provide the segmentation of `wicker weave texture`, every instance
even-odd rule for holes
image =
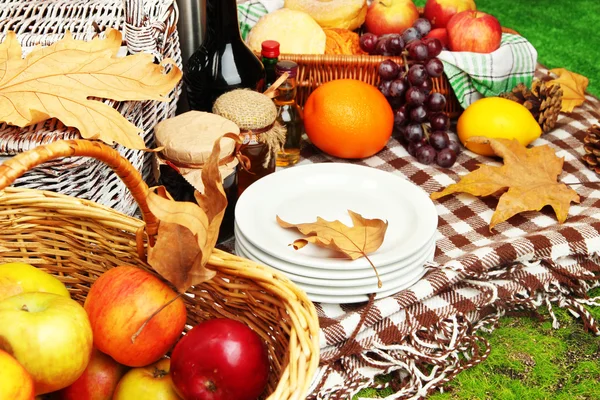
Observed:
[[[176,25],[178,17],[176,3],[172,0],[0,0],[0,40],[4,39],[7,31],[14,30],[26,54],[34,45],[49,45],[61,39],[66,31],[70,31],[76,39],[89,40],[110,27],[120,30],[123,34],[123,43],[129,54],[148,52],[154,54],[157,60],[171,57],[180,68],[182,64],[179,41]],[[16,182],[14,186],[57,191],[64,194],[94,201],[113,208],[127,215],[133,215],[138,207],[121,181],[112,174],[109,167],[92,159],[65,159],[52,162],[29,171]],[[42,123],[24,128],[0,124],[0,155],[14,155],[53,141],[81,138],[76,129],[68,128],[54,118]],[[124,102],[106,101],[140,129],[147,147],[154,147],[153,127],[160,121],[175,115],[177,101],[182,90],[179,84],[169,95],[171,101],[166,103],[150,101],[138,102]],[[151,179],[151,159],[149,154],[116,145],[118,152],[142,172],[143,179]]]
[[[56,142],[19,155],[5,162],[0,168],[0,263],[16,261],[26,262],[54,275],[69,287],[72,298],[83,304],[93,282],[107,269],[120,265],[134,265],[154,273],[150,266],[145,262],[147,243],[152,241],[157,231],[156,220],[145,203],[145,194],[148,188],[132,165],[108,146],[84,140]],[[318,322],[315,308],[302,291],[286,277],[271,268],[215,249],[207,265],[218,273],[212,280],[189,289],[183,297],[188,311],[188,329],[203,320],[219,317],[231,318],[245,322],[267,342],[271,364],[271,371],[266,398],[270,400],[304,400],[319,361]],[[73,156],[89,156],[107,163],[132,191],[132,196],[138,200],[146,222],[123,214],[93,202],[55,193],[33,189],[7,187],[19,176],[44,161]]]
[[[399,65],[404,66],[404,61],[402,57],[392,57],[376,55],[328,55],[288,54],[281,54],[278,59],[294,61],[299,65],[297,80],[298,88],[297,101],[303,107],[309,95],[320,85],[335,79],[356,79],[377,86],[380,82],[378,71],[379,64],[386,59],[392,59]],[[446,76],[432,78],[433,92],[438,92],[444,95],[447,101],[444,111],[452,118],[456,118],[463,111]],[[506,33],[519,34],[512,29],[503,27],[502,31]]]
[[[297,78],[298,85],[297,100],[303,107],[309,95],[320,85],[336,79],[356,79],[377,86],[380,81],[378,67],[381,62],[390,58],[400,65],[404,65],[403,57],[394,57],[370,55],[318,55],[296,54],[280,54],[279,60],[288,60],[296,62],[299,66]],[[446,96],[447,100],[445,111],[450,117],[457,117],[462,110],[447,79],[444,75],[438,78],[432,78],[433,90]]]

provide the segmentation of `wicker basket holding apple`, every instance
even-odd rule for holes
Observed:
[[[0,399],[31,400],[36,396],[67,400],[106,399],[208,399],[239,400],[304,398],[319,361],[318,322],[315,309],[304,293],[286,278],[268,267],[215,249],[207,256],[207,266],[213,277],[182,291],[177,283],[172,285],[150,264],[149,249],[160,241],[162,220],[149,211],[148,189],[137,170],[115,150],[98,142],[75,140],[55,142],[17,155],[0,166],[0,370]],[[140,206],[143,221],[89,201],[45,191],[9,187],[16,178],[37,165],[60,157],[91,156],[108,164],[127,186]],[[182,237],[171,237],[174,247]],[[171,257],[185,257],[180,252]]]
[[[461,114],[462,108],[455,96],[446,76],[441,71],[436,57],[442,49],[486,53],[496,50],[499,46],[502,32],[517,33],[502,26],[492,15],[477,11],[474,0],[454,0],[450,1],[428,0],[424,8],[420,9],[410,0],[337,0],[331,1],[309,0],[285,0],[283,8],[264,15],[251,30],[246,40],[248,44],[256,53],[260,53],[260,44],[265,40],[275,40],[281,43],[281,59],[294,61],[299,64],[297,101],[303,106],[311,92],[322,84],[334,79],[357,79],[379,87],[384,94],[390,98],[392,105],[404,103],[405,90],[395,90],[390,94],[389,82],[400,77],[405,65],[425,64],[432,59],[428,78],[419,85],[426,94],[437,92],[445,97],[444,112],[452,118]],[[401,67],[396,75],[380,71],[380,64],[389,58]],[[448,26],[451,17],[460,13],[462,17]],[[421,44],[429,49],[424,53]]]

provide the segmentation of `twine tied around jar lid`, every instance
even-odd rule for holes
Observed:
[[[152,167],[154,177],[158,181],[161,175],[160,166],[166,164],[177,172],[197,190],[202,192],[204,188],[201,176],[202,169],[211,154],[215,141],[220,138],[219,171],[223,180],[234,172],[238,163],[248,163],[248,159],[239,153],[239,145],[236,140],[239,136],[240,130],[235,123],[223,117],[211,113],[196,111],[190,111],[162,121],[154,127],[156,145],[161,148],[160,152],[154,154]]]
[[[235,123],[240,129],[240,136],[242,140],[242,146],[250,144],[264,143],[268,146],[269,151],[263,163],[265,167],[269,164],[271,158],[276,156],[277,152],[281,150],[285,142],[286,132],[286,128],[277,121],[277,109],[270,97],[271,90],[264,94],[248,89],[235,89],[235,90],[227,92],[217,98],[213,106],[212,112],[216,114],[228,119]]]

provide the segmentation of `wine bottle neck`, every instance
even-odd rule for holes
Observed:
[[[206,22],[206,35],[222,39],[241,39],[238,22],[237,5],[236,0],[205,0],[206,2],[205,18]]]

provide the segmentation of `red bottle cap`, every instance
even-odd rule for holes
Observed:
[[[279,42],[272,40],[267,40],[262,42],[261,51],[261,55],[268,58],[277,58],[280,54],[280,46]]]

